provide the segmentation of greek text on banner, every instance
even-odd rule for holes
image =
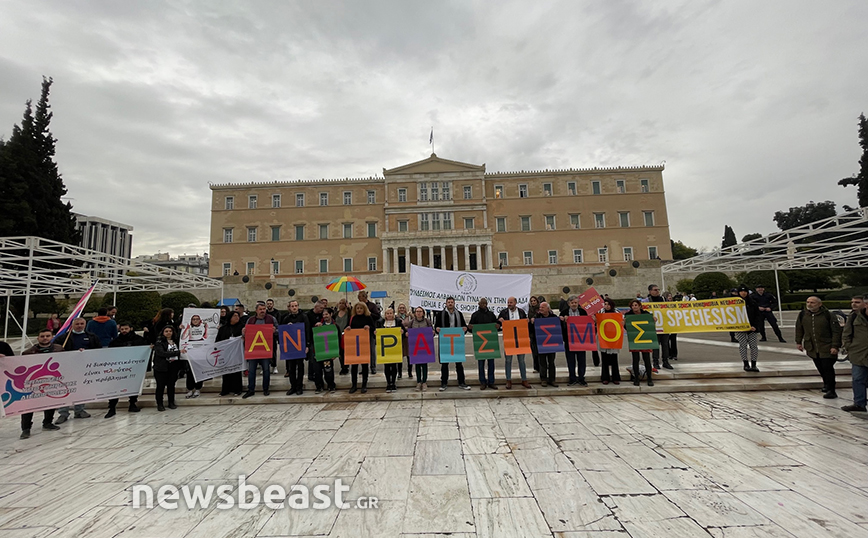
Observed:
[[[511,296],[516,297],[518,306],[526,311],[531,291],[532,274],[495,274],[432,269],[411,264],[410,269],[410,308],[420,306],[427,310],[444,310],[446,298],[452,296],[455,300],[455,308],[466,314],[470,314],[478,310],[478,303],[481,298],[486,298],[490,310],[496,314],[507,307],[507,299]]]

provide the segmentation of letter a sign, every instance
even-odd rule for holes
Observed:
[[[273,350],[274,327],[270,324],[256,324],[252,325],[246,325],[244,329],[244,358],[248,360],[268,358],[272,358]]]

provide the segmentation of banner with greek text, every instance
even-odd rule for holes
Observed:
[[[597,347],[595,323],[593,316],[568,316],[567,319],[568,346],[570,351],[596,351]]]
[[[197,347],[189,349],[183,357],[188,361],[195,381],[199,382],[232,373],[243,371],[245,367],[244,360],[244,353],[243,338],[235,337],[210,345]]]
[[[490,324],[480,324],[474,325],[472,331],[473,335],[474,355],[477,360],[493,359],[497,359],[501,357],[497,324],[492,323]]]
[[[453,363],[466,361],[465,339],[465,332],[463,328],[458,327],[456,328],[441,328],[439,335],[439,359],[441,363]]]
[[[432,327],[423,327],[419,328],[411,328],[408,330],[409,364],[417,364],[432,363],[436,360],[434,349],[434,335]]]
[[[502,327],[504,355],[511,356],[531,353],[530,335],[527,319],[520,319],[516,320],[503,320]]]
[[[655,350],[659,348],[655,324],[654,316],[650,314],[631,315],[625,317],[625,327],[628,343],[628,350],[633,351]]]
[[[440,311],[445,308],[446,297],[454,297],[456,301],[455,308],[470,315],[478,309],[478,301],[482,298],[487,298],[488,308],[493,312],[498,313],[507,306],[507,299],[511,296],[516,297],[518,306],[527,312],[533,277],[529,274],[516,274],[467,272],[432,269],[411,264],[410,269],[410,308],[420,306],[428,310]]]
[[[2,399],[2,415],[10,416],[84,403],[140,395],[151,350],[146,346],[133,346],[90,350],[0,357],[0,383]]]
[[[750,327],[743,299],[734,297],[717,299],[673,302],[651,302],[643,303],[643,307],[651,312],[654,316],[658,333],[728,332],[749,331]]]
[[[378,364],[384,364],[401,363],[403,359],[402,346],[402,330],[399,326],[392,328],[380,328],[375,331],[376,356]]]

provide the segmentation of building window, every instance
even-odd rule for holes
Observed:
[[[623,253],[624,261],[631,261],[634,259],[633,256],[633,251],[632,247],[623,247]]]
[[[329,235],[329,229],[328,231],[329,225],[327,224],[320,224],[318,228],[319,230],[319,239],[328,239]]]
[[[531,217],[529,216],[522,216],[520,217],[521,225],[521,231],[530,231],[531,229]]]
[[[608,262],[608,251],[606,247],[602,247],[604,248],[598,248],[598,258],[599,262]]]
[[[445,230],[449,230],[453,228],[452,219],[452,213],[446,212],[447,213],[443,213],[443,229]]]
[[[568,182],[567,185],[567,189],[569,194],[574,196],[577,193],[576,184],[575,182]]]
[[[233,210],[234,208],[234,197],[232,196],[227,196],[225,199],[225,209],[228,210]]]
[[[279,241],[280,239],[280,231],[281,227],[279,226],[272,226],[271,229],[271,241]]]
[[[605,214],[603,213],[594,213],[595,227],[598,228],[605,228],[606,225],[605,220]]]
[[[556,265],[558,262],[558,255],[556,250],[549,250],[548,253],[548,263],[551,265]]]
[[[544,183],[543,186],[543,192],[544,196],[552,196],[553,192],[552,184],[550,183]]]
[[[574,249],[573,252],[574,263],[579,264],[583,263],[583,250],[581,249]]]
[[[343,226],[343,238],[347,239],[348,238],[352,238],[353,236],[353,227],[352,223],[344,223]]]
[[[649,259],[657,259],[658,257],[658,250],[656,246],[649,246],[648,249]]]
[[[649,180],[647,179],[640,179],[640,185],[641,189],[640,189],[642,193],[646,193],[650,192]]]
[[[231,275],[231,270],[232,272],[231,266],[231,262],[226,262],[222,264],[222,272],[223,276],[227,276]]]
[[[255,227],[251,227],[247,228],[247,241],[250,242],[256,242],[257,240],[257,228]]]
[[[451,200],[451,193],[450,184],[447,182],[443,182],[441,186],[442,198],[442,200]]]
[[[373,272],[377,270],[377,258],[375,257],[369,257],[368,260],[368,271],[372,271]]]
[[[254,275],[255,273],[255,262],[247,262],[246,265],[246,274],[249,275]]]
[[[370,238],[376,238],[377,236],[377,223],[375,222],[368,222],[367,225],[367,237]]]
[[[430,186],[430,200],[433,201],[438,201],[439,199],[439,183],[437,182],[432,182]]]
[[[233,236],[234,230],[231,228],[224,228],[223,231],[223,242],[226,243],[232,243],[233,241]]]
[[[280,208],[281,206],[281,195],[279,194],[273,194],[272,197],[272,208]]]
[[[353,271],[353,259],[351,258],[344,258],[343,261],[343,270],[348,273]]]
[[[370,190],[368,191],[367,192],[367,203],[370,204],[375,204],[376,202],[376,191]]]
[[[580,214],[571,214],[569,215],[570,219],[570,224],[571,228],[576,229],[580,229]]]
[[[623,228],[630,227],[630,212],[619,212],[619,226]]]
[[[418,186],[419,192],[418,197],[419,201],[423,201],[423,202],[428,200],[428,191],[426,182],[420,182]]]
[[[546,215],[545,217],[546,229],[549,230],[556,230],[555,215]]]
[[[502,266],[507,266],[508,264],[508,253],[506,252],[500,252],[498,253],[499,265]]]
[[[616,180],[616,187],[617,193],[622,194],[626,192],[625,181],[623,180]]]
[[[346,205],[352,205],[352,192],[350,191],[346,191],[344,192],[343,193],[343,204]],[[323,205],[325,204],[320,204]]]
[[[295,273],[298,274],[303,274],[304,272],[304,264],[303,260],[296,260],[295,263]]]
[[[506,217],[496,217],[496,231],[499,232],[506,232]]]
[[[519,187],[519,197],[522,198],[527,198],[528,196],[528,188],[527,184],[520,184]]]
[[[300,241],[304,240],[305,225],[296,225],[295,228],[295,240]]]
[[[328,193],[320,193],[319,196],[319,205],[322,206],[327,206],[328,204]]]
[[[296,196],[296,207],[304,207],[304,194],[302,193],[297,193]]]
[[[466,217],[463,219],[464,223],[464,229],[474,229],[474,218],[472,217]]]
[[[428,214],[426,213],[421,213],[420,216],[420,230],[424,231],[428,231],[430,228]]]
[[[495,199],[499,199],[503,198],[503,186],[501,185],[495,185],[494,190],[495,195]]]
[[[463,186],[463,198],[466,199],[472,199],[472,186]]]
[[[439,230],[441,229],[440,224],[440,213],[435,212],[431,214],[431,218],[432,230]]]
[[[643,211],[644,222],[646,227],[651,227],[655,226],[654,217],[654,212],[652,211]]]
[[[328,273],[328,260],[326,259],[322,259],[320,260],[319,261],[319,272],[322,273]]]
[[[525,265],[532,265],[533,263],[533,256],[531,251],[524,251],[523,254],[523,260]]]
[[[599,181],[592,181],[592,194],[596,195],[600,195],[601,193],[601,182]]]
[[[407,189],[405,188],[399,188],[398,191],[398,201],[401,202],[406,202],[407,200]]]
[[[401,232],[408,232],[408,221],[406,220],[401,220],[399,221],[398,222],[398,231]]]
[[[258,201],[257,195],[249,195],[248,198],[248,208],[251,209],[256,209],[257,207],[257,199]]]
[[[280,262],[277,260],[271,260],[271,274],[276,275],[280,274]]]

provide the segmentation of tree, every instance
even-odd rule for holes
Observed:
[[[118,293],[116,306],[118,307],[118,321],[123,321],[132,323],[135,328],[140,328],[146,323],[154,318],[161,308],[161,298],[159,293],[155,291],[141,291],[137,292],[130,292]]]
[[[745,235],[742,239],[742,242],[747,242],[753,240],[762,238],[764,236],[760,233],[753,233]]]
[[[735,234],[733,230],[729,225],[725,225],[723,238],[722,242],[721,247],[724,248],[738,244]]]
[[[830,289],[836,285],[833,279],[833,270],[829,269],[811,269],[809,270],[794,270],[785,272],[788,278],[790,291],[809,290],[816,292],[820,289]]]
[[[780,285],[780,289],[775,288],[775,275],[773,270],[761,270],[759,271],[751,271],[745,274],[741,282],[738,282],[739,285],[744,283],[752,292],[758,286],[762,285],[770,292],[781,298],[783,293],[790,289],[789,279],[784,271],[778,271],[778,280]]]
[[[694,280],[694,293],[700,298],[710,298],[712,292],[717,292],[719,297],[729,295],[721,295],[724,291],[733,288],[731,279],[725,273],[719,272],[708,272],[698,275]]]
[[[868,121],[863,113],[859,117],[859,143],[862,149],[862,155],[859,161],[860,171],[856,174],[850,177],[839,180],[838,184],[845,187],[853,185],[857,186],[857,194],[859,206],[864,207],[868,206]]]
[[[162,295],[161,300],[163,308],[170,308],[174,310],[176,318],[180,319],[183,309],[188,307],[189,304],[194,304],[197,308],[200,304],[200,303],[197,297],[191,293],[184,291],[180,291],[176,292],[172,292]]]
[[[773,219],[780,230],[785,231],[806,224],[818,221],[827,218],[832,217],[836,215],[836,205],[834,201],[827,201],[816,203],[812,201],[808,202],[805,206],[797,207],[791,207],[787,212],[779,211],[775,212]]]
[[[27,101],[21,124],[14,126],[10,139],[0,145],[0,220],[0,236],[19,235],[34,235],[70,244],[78,244],[78,233],[71,204],[62,202],[62,198],[67,192],[54,158],[56,141],[49,128],[52,117],[48,100],[52,78],[43,79],[41,96],[34,111],[31,100]]]
[[[687,279],[682,279],[676,282],[676,289],[683,294],[688,295],[686,294],[695,293],[694,279],[685,278]]]
[[[685,245],[680,241],[670,240],[673,260],[681,260],[690,258],[694,256],[699,255],[697,249]]]

